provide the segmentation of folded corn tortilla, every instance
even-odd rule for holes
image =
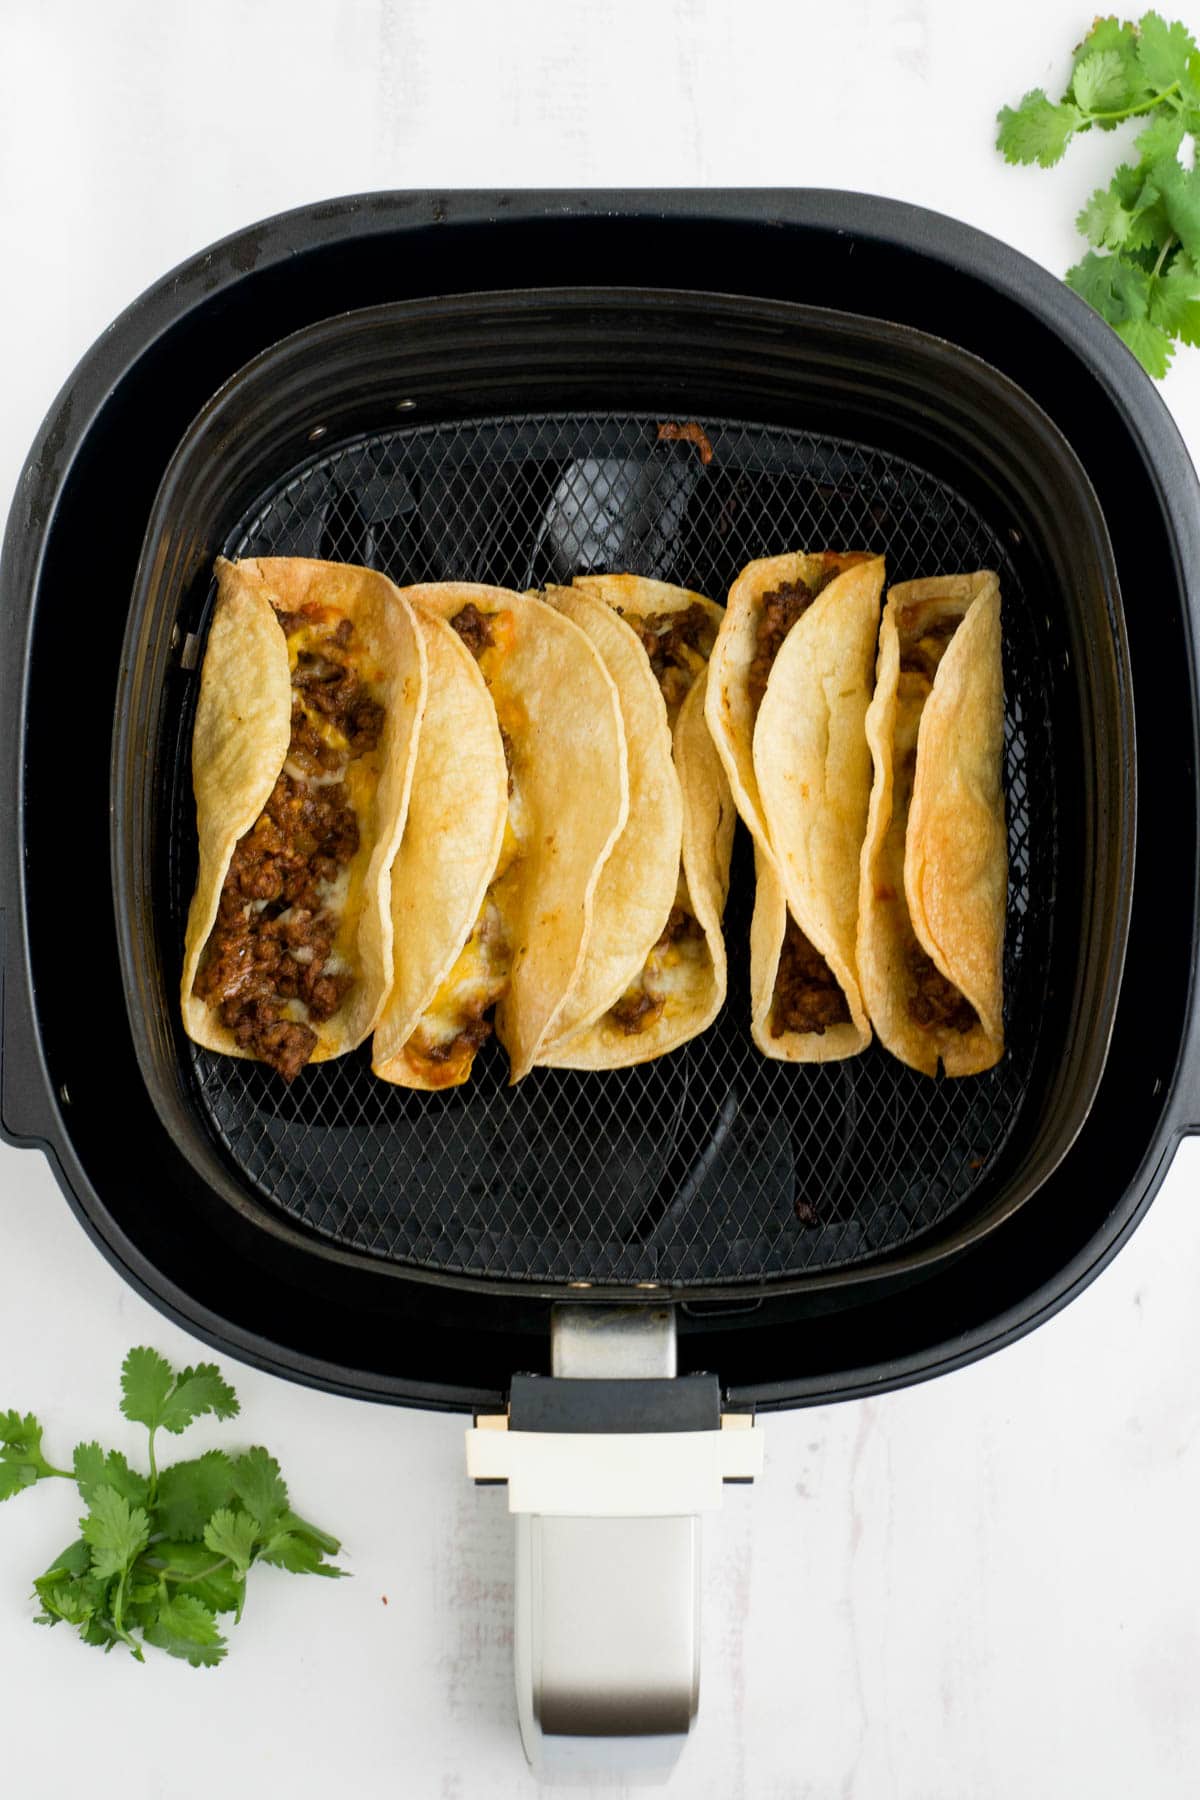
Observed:
[[[628,759],[629,807],[627,821],[598,881],[587,949],[570,990],[555,1019],[553,1039],[541,1055],[589,1028],[616,1003],[642,971],[649,953],[667,925],[679,880],[682,839],[683,807],[665,704],[645,651],[634,630],[603,600],[582,589],[553,587],[542,597],[586,633],[618,689]]]
[[[755,840],[756,896],[751,928],[751,1031],[758,1048],[774,1059],[811,1062],[841,1059],[864,1050],[872,1036],[859,982],[856,954],[859,861],[872,781],[865,722],[884,573],[883,558],[858,552],[784,555],[758,560],[739,573],[710,665],[706,711],[709,729],[730,781],[735,804]]]
[[[420,734],[405,832],[392,867],[393,981],[371,1045],[373,1072],[391,1084],[429,1091],[460,1084],[468,1077],[476,1045],[461,1038],[467,991],[474,981],[481,1019],[494,995],[487,983],[507,979],[506,959],[494,941],[501,921],[489,891],[497,875],[508,815],[508,778],[504,748],[493,702],[475,656],[446,619],[416,603],[413,609],[425,647],[430,687]],[[442,995],[443,1018],[439,1021],[437,996]]]
[[[442,971],[423,1001],[415,979],[407,984],[372,1059],[377,1074],[400,1085],[429,1088],[457,1085],[468,1079],[489,1008],[495,1006],[495,1031],[508,1052],[513,1083],[527,1074],[550,1032],[586,954],[601,873],[624,827],[630,806],[627,755],[617,688],[588,637],[573,621],[538,598],[480,584],[446,583],[406,588],[409,603],[453,627],[477,661],[508,765],[508,793],[499,851],[486,878],[473,924],[465,901],[443,936],[439,958],[428,954],[423,968]],[[467,731],[464,682],[464,734],[458,742],[450,719],[443,754],[421,765],[419,809],[426,813],[425,782],[438,787],[467,751],[484,756],[475,688]],[[419,895],[431,890],[423,872],[433,859],[459,855],[457,827],[435,840],[416,831],[410,846],[403,853],[397,879],[413,882]],[[480,802],[484,817],[474,823],[473,891],[496,815],[494,744],[486,757],[491,772]],[[452,777],[463,792],[454,814],[470,800],[471,784]],[[397,968],[403,971],[405,947],[397,941]]]
[[[999,582],[992,571],[902,583],[890,589],[881,628],[876,690],[866,719],[875,775],[861,865],[858,962],[866,1004],[882,1043],[900,1059],[928,1075],[962,1076],[984,1072],[1003,1056],[1003,947],[1006,905],[1007,852],[1002,773],[1004,718]]]
[[[316,1033],[307,1061],[320,1062],[351,1050],[369,1034],[383,1005],[391,975],[392,929],[388,900],[390,867],[405,823],[419,728],[427,691],[426,656],[411,608],[391,582],[371,570],[293,557],[217,563],[218,595],[204,658],[193,741],[193,774],[199,843],[199,871],[187,924],[181,992],[182,1019],[190,1037],[212,1051],[252,1057],[271,1034],[268,1027],[247,1047],[220,1017],[219,999],[204,999],[194,990],[206,956],[217,952],[214,934],[223,888],[230,877],[230,902],[246,919],[273,916],[271,901],[242,897],[232,867],[239,842],[257,829],[272,835],[265,810],[281,782],[298,799],[337,788],[356,821],[357,849],[335,876],[320,884],[322,908],[337,922],[328,971],[350,985],[343,1001],[330,1018],[314,1021],[299,998],[262,1002],[279,1013],[278,1027],[299,1026]],[[382,709],[382,725],[370,746],[357,753],[335,723],[305,696],[312,669],[353,677],[372,706]],[[328,752],[331,769],[311,771],[297,764],[293,740],[293,711]],[[253,974],[244,955],[226,992],[231,1006],[252,989]],[[333,638],[339,627],[351,634],[344,645]],[[300,948],[291,970],[308,954]]]
[[[551,599],[593,634],[620,692],[630,753],[631,817],[598,891],[595,939],[560,1018],[561,1029],[538,1056],[542,1065],[586,1069],[625,1067],[664,1055],[708,1028],[724,1003],[727,975],[722,925],[735,816],[731,794],[703,718],[709,656],[724,613],[706,597],[660,582],[628,575],[577,577],[572,590],[552,590]]]

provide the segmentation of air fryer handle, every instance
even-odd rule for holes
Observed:
[[[480,1417],[467,1435],[468,1473],[478,1482],[505,1482],[517,1526],[514,1655],[519,1720],[527,1756],[540,1777],[586,1772],[666,1777],[685,1741],[698,1705],[700,1514],[720,1506],[724,1481],[748,1481],[761,1471],[761,1438],[748,1414],[721,1415],[716,1377],[636,1372],[636,1365],[674,1368],[674,1328],[672,1315],[643,1309],[579,1308],[579,1330],[556,1333],[554,1367],[626,1366],[620,1376],[514,1377],[507,1414]]]

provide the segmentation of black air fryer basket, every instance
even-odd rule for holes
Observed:
[[[285,215],[198,256],[138,302],[81,363],[47,421],[21,481],[3,549],[5,786],[3,1130],[45,1148],[84,1226],[140,1290],[213,1344],[283,1373],[357,1395],[468,1409],[501,1405],[517,1372],[549,1373],[551,1307],[671,1306],[681,1372],[709,1371],[734,1410],[874,1391],[969,1360],[1036,1323],[1082,1286],[1129,1232],[1196,1117],[1196,485],[1184,450],[1152,388],[1115,337],[1056,281],[993,241],[933,215],[855,195],[371,196]],[[632,569],[723,597],[750,557],[824,546],[886,550],[891,580],[988,565],[1000,571],[1004,610],[1009,846],[1005,1060],[977,1080],[926,1082],[880,1051],[815,1069],[767,1064],[749,1045],[746,952],[751,870],[739,851],[727,917],[731,996],[715,1029],[669,1059],[612,1075],[540,1071],[512,1090],[494,1049],[466,1089],[425,1097],[375,1083],[364,1051],[309,1071],[288,1090],[257,1065],[215,1058],[187,1043],[176,1015],[183,921],[195,867],[187,753],[216,555],[295,554],[359,560],[403,581],[460,578],[524,587],[594,569]],[[64,897],[94,932],[85,962],[63,954]],[[701,420],[715,455],[658,437],[661,422]]]

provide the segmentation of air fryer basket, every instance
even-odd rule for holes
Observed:
[[[404,371],[431,364],[399,393],[379,368],[335,409],[315,369],[256,426],[253,408],[234,409],[195,498],[195,545],[173,536],[167,581],[187,602],[181,629],[200,625],[212,553],[285,475],[355,437],[401,425],[534,412],[712,416],[839,437],[902,457],[945,482],[987,522],[1028,504],[1055,544],[1054,486],[1037,493],[1021,464],[1042,465],[1036,443],[993,428],[1009,404],[969,380],[961,409],[954,345],[984,359],[1064,433],[1100,502],[1128,608],[1123,619],[1138,710],[1118,775],[1119,806],[1064,809],[1064,786],[1088,777],[1069,760],[1093,724],[1072,714],[1095,608],[1049,614],[1055,769],[1058,797],[1052,972],[1064,976],[1081,913],[1070,875],[1094,860],[1084,832],[1122,845],[1100,862],[1126,870],[1125,799],[1137,759],[1136,880],[1110,1045],[1094,1103],[1066,1152],[1053,1132],[1036,1155],[1041,1111],[1091,1086],[1075,1069],[1102,1051],[1108,993],[1091,991],[1074,1032],[1075,984],[1052,986],[1024,1108],[1003,1157],[1024,1151],[1035,1203],[1004,1181],[892,1256],[773,1280],[680,1288],[679,1370],[716,1370],[733,1405],[789,1406],[875,1392],[964,1364],[1030,1330],[1075,1296],[1122,1246],[1148,1208],[1181,1136],[1200,1123],[1200,1011],[1197,1007],[1200,492],[1184,445],[1156,391],[1108,327],[1055,278],[998,241],[947,218],[890,200],[839,191],[781,190],[368,194],[313,204],[249,227],[193,256],[140,297],[88,351],[49,411],[22,473],[0,557],[0,735],[6,779],[0,791],[0,1133],[44,1152],[80,1224],[127,1281],[218,1352],[358,1397],[467,1409],[497,1405],[516,1370],[548,1370],[552,1283],[429,1271],[335,1244],[264,1198],[222,1151],[200,1112],[159,957],[175,943],[162,874],[161,799],[135,770],[106,760],[119,689],[147,706],[139,741],[151,755],[165,683],[179,715],[192,678],[177,671],[170,609],[136,642],[126,629],[149,517],[178,443],[213,394],[288,335],[354,309],[439,294],[440,346],[413,320]],[[486,347],[454,321],[482,284],[520,284],[532,270],[563,285],[627,278],[664,291],[694,282],[862,317],[868,370],[834,332],[804,368],[793,344],[764,382],[762,328],[749,381],[736,338],[708,332],[696,371],[696,322],[686,300],[671,308],[692,348],[675,357],[666,320],[653,370],[627,336],[602,367],[593,341],[556,366],[533,330]],[[114,806],[156,877],[143,889],[119,866],[119,917],[108,870]],[[947,344],[936,379],[905,353],[906,334],[869,323],[880,311]],[[1094,558],[1077,533],[1050,586],[1061,595]],[[127,955],[133,894],[146,895],[149,953]],[[1031,593],[1028,544],[1012,548],[1023,592]],[[1103,754],[1096,781],[1113,786],[1114,763]],[[149,674],[123,662],[127,649],[150,659]],[[1126,876],[1092,908],[1102,920]],[[1104,964],[1080,943],[1074,968]],[[327,436],[310,443],[318,404]]]
[[[280,346],[236,378],[183,439],[150,524],[130,620],[114,769],[114,855],[131,1023],[152,1097],[196,1168],[325,1246],[426,1274],[601,1293],[751,1292],[919,1267],[976,1239],[1034,1193],[1085,1119],[1107,1050],[1127,925],[1133,825],[1132,719],[1115,574],[1094,496],[1066,445],[1014,388],[947,345],[873,322],[705,296],[564,292],[387,308],[330,322]],[[403,581],[461,578],[524,588],[598,569],[629,569],[724,597],[738,569],[757,554],[821,546],[885,550],[891,580],[986,565],[1000,570],[1004,600],[1010,877],[1005,969],[1007,1054],[978,1080],[929,1082],[876,1047],[841,1064],[799,1068],[762,1059],[746,1031],[751,859],[738,856],[726,918],[731,994],[716,1027],[670,1058],[606,1075],[541,1070],[513,1089],[494,1043],[467,1088],[432,1097],[392,1089],[371,1077],[367,1049],[309,1071],[289,1090],[261,1065],[215,1056],[186,1043],[175,1014],[182,931],[195,868],[189,753],[197,667],[212,597],[212,555],[315,555],[367,563]],[[681,414],[701,417],[714,453],[706,465],[689,443],[659,442],[656,424]]]

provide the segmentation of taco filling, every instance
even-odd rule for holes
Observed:
[[[499,857],[471,935],[404,1048],[405,1060],[433,1087],[457,1086],[468,1079],[476,1052],[493,1033],[493,1023],[486,1015],[508,992],[512,969],[512,949],[505,920],[506,879],[519,860],[525,827],[512,735],[506,728],[502,703],[497,709],[508,777],[508,813]],[[484,613],[470,602],[447,620],[474,656],[496,701],[493,679],[511,642],[513,619],[509,612]]]
[[[704,971],[710,959],[705,932],[691,910],[686,881],[681,869],[677,902],[672,908],[665,928],[650,952],[640,975],[609,1011],[608,1018],[627,1036],[637,1035],[659,1019],[674,992],[685,997],[694,990],[696,976]]]
[[[679,710],[694,681],[707,665],[716,636],[717,622],[705,607],[693,603],[684,610],[640,615],[627,612],[621,614],[641,641],[661,690],[672,728]]]
[[[287,638],[292,692],[291,734],[287,758],[258,821],[236,844],[221,890],[216,921],[200,960],[192,992],[211,1007],[245,1053],[267,1063],[289,1083],[309,1061],[319,1041],[313,1026],[330,1020],[343,1006],[356,981],[347,953],[346,928],[364,872],[355,865],[363,822],[379,779],[377,752],[386,710],[353,666],[353,624],[316,605],[301,612],[275,614]]]
[[[965,614],[966,602],[929,600],[913,602],[900,608],[896,619],[900,649],[895,728],[892,817],[885,846],[886,881],[902,907],[906,938],[905,965],[908,987],[905,1003],[909,1019],[922,1030],[969,1033],[979,1022],[977,1013],[958,988],[943,975],[915,937],[904,901],[904,863],[907,826],[915,775],[919,724],[943,655]]]
[[[796,924],[789,911],[776,977],[768,1028],[774,1038],[788,1033],[823,1034],[828,1027],[850,1022],[851,1016],[844,991],[821,955]],[[747,681],[752,710],[756,716],[764,696],[773,664],[789,632],[830,582],[852,563],[850,557],[830,558],[811,584],[797,578],[761,595],[753,657],[749,666]]]
[[[609,1011],[608,1018],[627,1036],[637,1036],[660,1018],[673,993],[685,996],[694,990],[697,974],[702,974],[711,959],[706,935],[694,912],[685,874],[681,866],[675,901],[662,934],[650,951],[641,973]],[[694,603],[684,610],[640,615],[626,612],[622,615],[640,639],[662,693],[672,727],[691,686],[707,666],[719,623],[707,609]]]

